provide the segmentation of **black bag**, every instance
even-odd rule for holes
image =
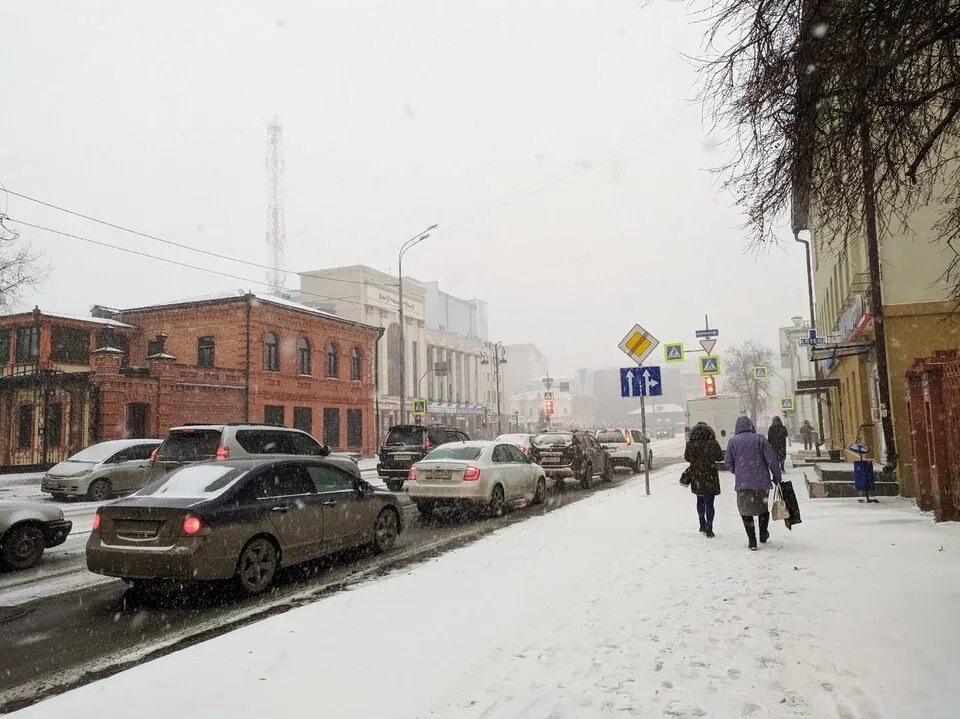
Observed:
[[[781,493],[790,515],[784,522],[786,528],[791,529],[792,525],[801,523],[801,518],[798,501],[790,480],[785,480],[780,483]]]
[[[690,467],[684,469],[679,479],[680,484],[684,486],[688,486],[691,484],[692,478],[690,474]]]

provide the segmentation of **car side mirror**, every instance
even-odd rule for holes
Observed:
[[[322,444],[320,452],[320,456],[327,456],[331,454],[331,450],[329,446],[326,444]]]
[[[362,497],[366,496],[372,488],[365,480],[360,479],[355,481],[355,488],[359,496]]]

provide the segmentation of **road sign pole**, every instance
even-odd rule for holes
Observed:
[[[645,408],[645,398],[642,393],[640,398],[641,420],[641,431],[643,438],[647,440],[644,444],[644,462],[645,486],[646,496],[650,495],[649,453],[649,440],[646,433]]]

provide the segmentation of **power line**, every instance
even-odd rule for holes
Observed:
[[[6,220],[25,226],[96,245],[190,269],[197,270],[240,281],[270,287],[268,282],[257,280],[236,275],[205,267],[198,266],[124,247],[55,229],[20,220],[7,216]],[[340,301],[351,303],[363,306],[362,302],[341,297],[326,296],[308,292],[301,291],[300,295],[306,295],[320,299]]]
[[[4,188],[7,193],[34,203],[121,231],[175,247],[195,252],[216,258],[230,261],[266,270],[298,275],[305,274],[275,267],[217,253],[170,240],[101,219],[76,211],[30,196]],[[359,284],[372,284],[383,287],[396,288],[397,284],[390,284],[326,277],[328,280],[346,283]]]

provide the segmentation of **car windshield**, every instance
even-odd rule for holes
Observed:
[[[123,448],[114,442],[106,442],[93,445],[69,457],[66,461],[86,463],[96,463],[104,461]]]
[[[557,446],[555,445],[567,446],[573,444],[573,435],[570,433],[554,432],[538,434],[533,441],[536,446]]]
[[[449,445],[438,448],[427,454],[423,461],[441,460],[445,459],[454,460],[473,460],[479,457],[482,452],[482,447],[468,446]]]
[[[210,499],[222,493],[247,472],[246,470],[222,464],[197,464],[178,469],[146,486],[137,492],[134,496],[152,496],[168,498],[195,498]]]
[[[221,439],[221,430],[199,430],[185,429],[172,431],[167,439],[161,445],[156,455],[156,460],[179,461],[194,461],[215,456]]]
[[[423,442],[423,434],[424,428],[415,426],[405,426],[401,427],[395,427],[390,430],[386,439],[385,444],[389,446],[406,445],[421,445]]]
[[[626,441],[622,433],[618,430],[609,430],[611,431],[598,432],[596,439],[602,443],[623,443]]]

